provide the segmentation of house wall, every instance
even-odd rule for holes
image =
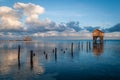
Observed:
[[[93,32],[93,36],[104,36],[104,33],[101,32],[97,30]]]

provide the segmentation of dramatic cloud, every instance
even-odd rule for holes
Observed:
[[[3,7],[0,7],[0,29],[19,29],[21,27],[22,23],[20,21],[21,16],[19,14],[16,10],[14,10],[11,8],[5,6],[1,6]]]
[[[22,3],[18,2],[13,5],[13,8],[5,6],[1,6],[0,9],[0,40],[5,39],[22,39],[26,36],[31,36],[35,38],[38,37],[56,37],[62,39],[68,38],[72,38],[76,39],[76,38],[80,39],[84,39],[84,38],[88,39],[92,39],[92,35],[91,32],[96,29],[100,29],[106,32],[114,32],[112,33],[106,33],[105,37],[108,36],[109,38],[112,37],[118,38],[120,35],[120,24],[118,24],[108,29],[101,29],[101,27],[91,27],[93,26],[84,27],[80,26],[80,25],[79,21],[72,21],[64,23],[57,23],[53,21],[52,21],[48,18],[47,18],[43,20],[40,19],[40,15],[41,17],[44,12],[45,14],[45,8],[39,5],[37,5],[30,3]]]
[[[21,12],[23,12],[24,16],[27,16],[26,21],[26,23],[34,26],[35,25],[40,25],[41,23],[39,19],[39,15],[43,14],[45,10],[44,9],[44,8],[38,5],[37,5],[30,3],[27,4],[18,2],[18,4],[17,2],[14,6],[14,8],[20,11]]]
[[[120,32],[120,23],[115,25],[114,26],[107,29],[105,29],[105,31],[110,32]]]
[[[83,28],[87,30],[91,32],[92,32],[96,29],[100,29],[100,27],[96,27],[88,26]]]
[[[77,32],[81,30],[82,30],[79,25],[79,22],[70,21],[72,22],[68,22],[66,25],[71,28],[72,28]]]
[[[106,33],[110,32],[108,33],[113,32],[120,32],[120,23],[117,24],[112,27],[108,28],[101,29],[103,28],[99,27],[95,27],[89,26],[83,28],[87,30],[90,32],[95,31],[93,30],[97,29],[101,30]]]

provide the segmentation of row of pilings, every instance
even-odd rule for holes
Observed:
[[[33,58],[35,55],[35,53],[33,53],[33,50],[30,50],[30,67],[32,71],[33,67]],[[18,69],[20,69],[21,65],[20,60],[20,58],[21,54],[20,56],[21,51],[20,53],[21,49],[21,47],[22,46],[18,45]]]
[[[95,44],[92,44],[92,41],[88,41],[84,42],[80,42],[76,43],[75,41],[75,43],[71,42],[70,47],[70,52],[72,59],[74,56],[75,52],[75,48],[78,48],[79,51],[86,51],[88,54],[91,50],[92,52],[93,45]],[[36,54],[32,51],[34,50],[30,50],[30,66],[32,70],[33,68],[33,63],[34,63],[33,59],[35,55]],[[55,61],[57,61],[58,56],[57,53],[58,55],[58,50],[59,50],[56,46],[53,50],[52,48],[52,51],[54,54]],[[22,46],[18,45],[18,66],[20,70],[20,51],[21,47]],[[42,52],[44,53],[46,61],[48,59],[48,55],[47,51]],[[60,50],[64,52],[62,53],[65,53],[65,51],[63,51],[63,49]],[[68,48],[65,48],[65,50],[68,50]],[[79,47],[76,47],[77,46]]]

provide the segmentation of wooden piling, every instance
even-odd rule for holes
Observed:
[[[91,44],[89,40],[89,50],[91,50]]]
[[[88,43],[87,41],[86,44],[86,48],[87,50]]]
[[[79,41],[78,46],[78,50],[80,51],[81,46]]]
[[[20,69],[20,45],[18,45],[18,69]]]
[[[88,53],[88,40],[86,46],[86,50]]]
[[[55,48],[55,54],[57,54],[57,48]]]
[[[20,65],[20,60],[18,60],[18,68],[20,71],[21,63]]]
[[[57,61],[57,48],[55,48],[55,61]]]
[[[81,48],[83,51],[83,43],[82,41]]]
[[[53,54],[55,52],[53,48]]]
[[[31,71],[33,68],[33,54],[34,56],[33,51],[32,49],[30,52],[30,59]]]
[[[20,45],[18,45],[18,60],[20,60]]]
[[[66,49],[67,51],[67,48]]]
[[[46,54],[45,50],[43,53]]]
[[[45,57],[47,61],[48,59],[48,54],[45,54]]]
[[[78,44],[78,48],[80,49],[80,41]]]
[[[73,43],[71,43],[71,55],[73,58]]]

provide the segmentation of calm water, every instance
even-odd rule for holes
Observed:
[[[62,41],[58,40],[60,41],[49,41],[29,42],[0,42],[0,79],[3,80],[120,80],[120,42],[119,40],[109,41],[105,41],[104,44],[93,44],[92,41],[83,41],[79,40],[75,41]],[[35,54],[35,56],[33,56],[33,63],[31,63],[30,56],[30,50],[34,50],[33,51]],[[18,45],[22,46],[21,47],[20,52],[20,59],[18,59]],[[56,54],[55,52],[55,48],[57,48]],[[73,47],[72,45],[73,42]]]

